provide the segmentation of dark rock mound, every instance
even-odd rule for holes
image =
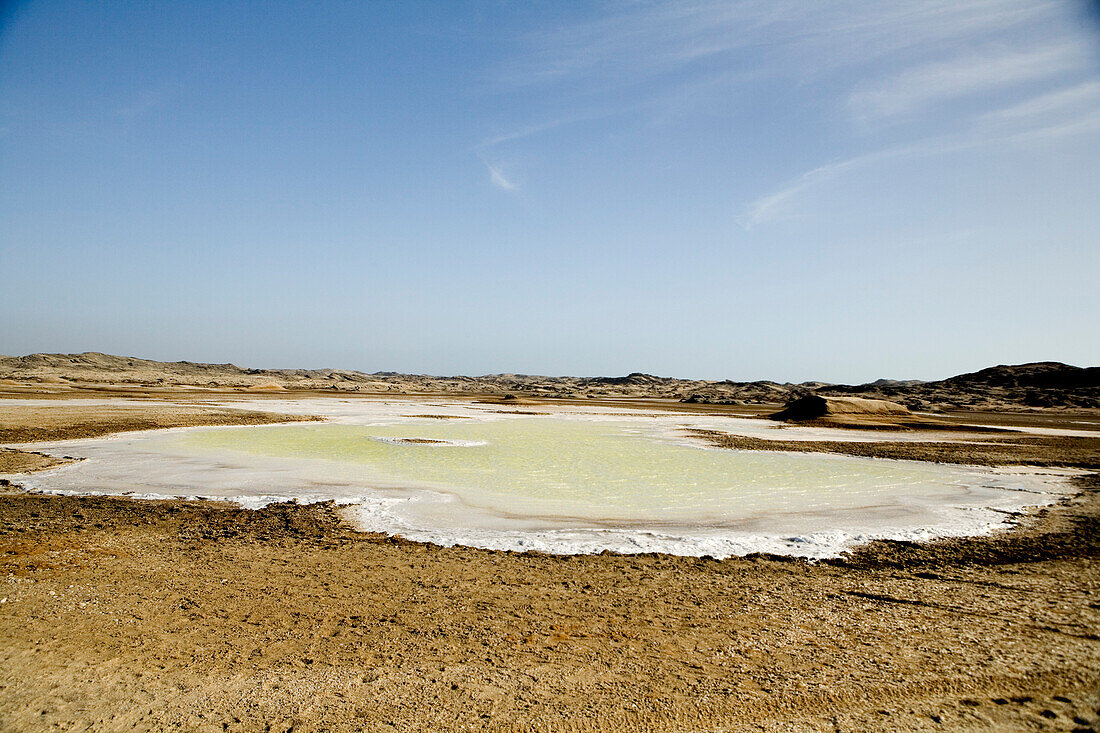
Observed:
[[[787,421],[804,421],[838,417],[846,420],[863,418],[880,419],[892,419],[912,417],[911,411],[903,405],[885,400],[850,397],[827,397],[815,394],[799,396],[787,403],[784,410],[769,416],[773,419]]]
[[[660,384],[669,381],[669,379],[639,372],[635,372],[623,377],[592,377],[583,380],[586,385],[593,386],[648,386]]]

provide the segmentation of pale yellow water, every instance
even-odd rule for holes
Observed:
[[[459,495],[467,505],[514,514],[587,518],[603,521],[723,524],[774,512],[816,512],[873,505],[895,497],[898,492],[916,492],[927,498],[956,492],[972,477],[965,471],[914,462],[879,461],[822,455],[714,450],[688,444],[684,436],[648,429],[636,421],[589,421],[532,417],[489,422],[463,420],[380,426],[364,426],[324,424],[230,429],[187,433],[185,444],[195,449],[239,452],[261,456],[332,461],[355,467],[365,485],[434,489]],[[402,439],[440,440],[448,443],[403,443]]]
[[[275,501],[335,501],[348,505],[347,515],[359,528],[444,544],[552,552],[649,551],[722,556],[762,550],[824,558],[867,538],[918,539],[983,532],[1003,521],[1007,510],[1051,501],[1066,488],[1062,479],[1021,472],[1007,473],[980,468],[797,453],[748,452],[711,449],[689,440],[681,423],[727,430],[776,431],[777,427],[752,421],[659,414],[616,416],[563,408],[548,416],[503,415],[477,406],[438,405],[433,408],[469,419],[432,420],[409,418],[409,404],[368,402],[285,404],[311,415],[326,408],[338,422],[231,428],[197,428],[58,443],[54,452],[86,459],[61,468],[18,477],[19,482],[36,490],[137,496],[226,498],[254,508]]]

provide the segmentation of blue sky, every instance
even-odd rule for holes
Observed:
[[[1100,365],[1100,26],[1086,3],[1029,1],[699,2],[143,3],[30,2],[4,6],[0,38],[0,353],[101,351],[162,359],[433,373],[621,374],[636,371],[699,378],[860,381],[881,377],[936,378],[993,364],[1050,359]]]

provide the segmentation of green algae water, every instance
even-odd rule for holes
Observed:
[[[276,501],[336,501],[357,528],[441,544],[566,553],[613,551],[725,556],[760,551],[816,557],[833,556],[852,544],[874,538],[918,540],[981,533],[1000,525],[1007,512],[1052,501],[1066,491],[1063,479],[1025,472],[815,454],[713,449],[691,439],[685,429],[701,427],[768,435],[780,428],[765,421],[662,413],[615,415],[564,407],[549,415],[527,416],[469,405],[435,405],[448,419],[423,419],[405,413],[425,409],[408,403],[289,401],[279,408],[330,416],[334,422],[160,431],[57,444],[56,452],[86,459],[54,470],[21,476],[18,481],[36,490],[148,497],[222,498],[255,508]],[[782,429],[785,436],[812,435],[800,429]]]
[[[878,461],[826,455],[718,450],[688,444],[686,438],[630,422],[519,418],[490,422],[461,420],[387,426],[303,425],[232,429],[191,433],[184,442],[195,449],[238,452],[260,456],[323,460],[358,469],[363,480],[378,487],[427,489],[455,494],[467,506],[514,515],[587,519],[597,522],[730,524],[770,513],[848,509],[874,504],[900,490],[919,488],[925,499],[957,491],[964,472],[916,462]]]

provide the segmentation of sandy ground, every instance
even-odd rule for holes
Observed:
[[[717,447],[742,450],[765,450],[844,454],[859,457],[930,461],[934,462],[984,466],[1019,465],[1100,469],[1100,433],[1095,437],[1032,435],[1007,433],[994,436],[965,435],[965,439],[954,441],[884,441],[776,440],[735,435],[713,430],[688,429],[689,434],[702,439]]]
[[[255,403],[259,409],[232,409],[201,404],[184,404],[151,400],[51,400],[29,405],[0,400],[0,444],[63,440],[74,438],[92,438],[117,432],[208,425],[251,425],[308,420],[313,418],[289,416],[263,410],[263,403]]]
[[[257,513],[214,502],[143,502],[124,499],[33,496],[10,489],[0,496],[0,725],[2,730],[665,730],[1094,730],[1100,712],[1100,476],[1080,478],[1081,495],[1061,506],[1021,518],[1018,528],[985,538],[920,545],[876,542],[843,561],[816,564],[760,556],[717,561],[656,555],[563,557],[438,547],[352,532],[330,506],[274,505]],[[199,405],[115,416],[57,402],[72,413],[31,418],[0,403],[0,436],[47,426],[56,440],[73,431],[148,424],[144,420],[227,421],[259,419]],[[1022,440],[1028,455],[1083,465],[1097,458],[1087,445],[1081,460],[1059,458],[1061,445]]]

